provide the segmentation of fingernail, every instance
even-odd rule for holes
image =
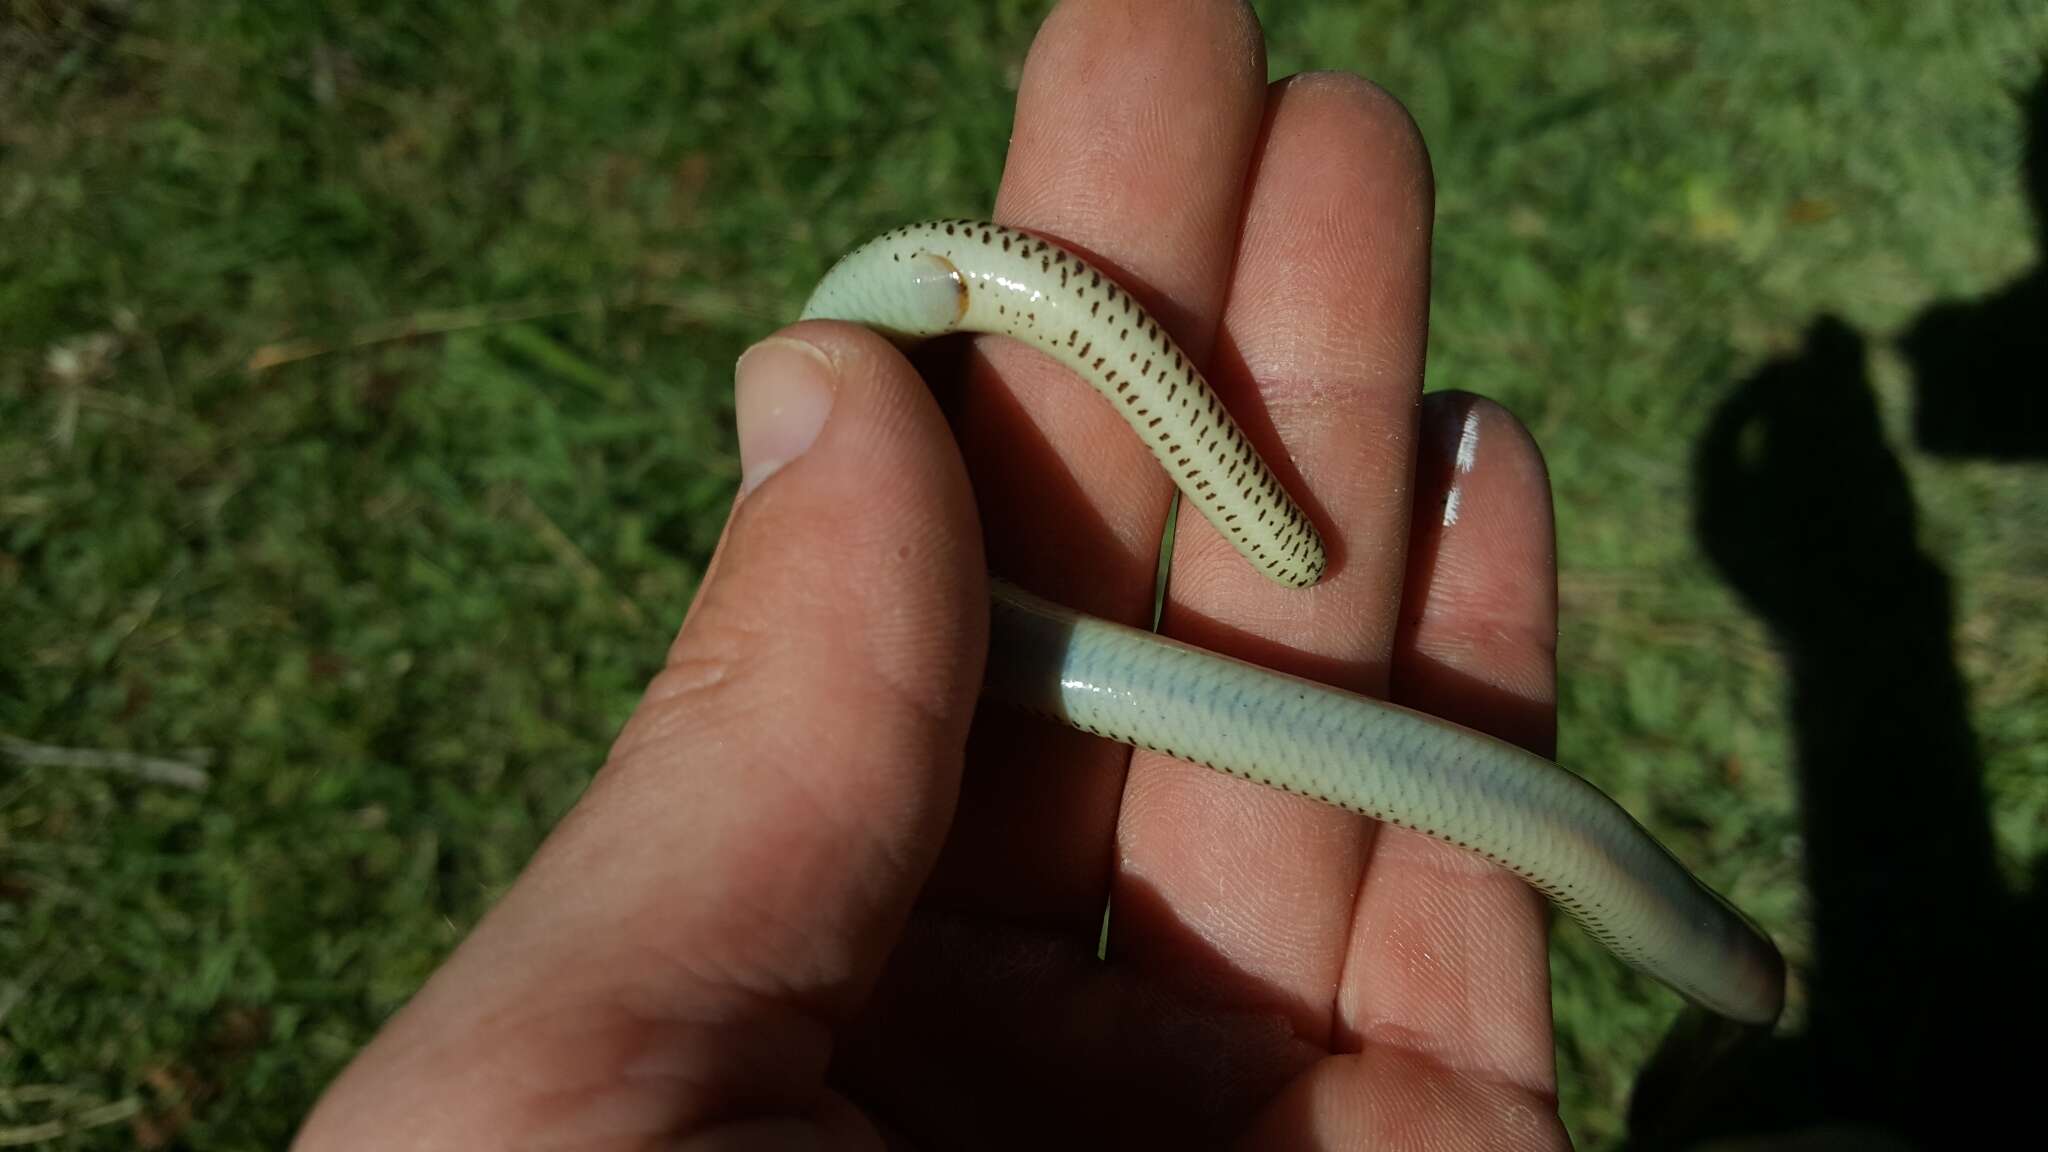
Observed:
[[[1476,466],[1481,430],[1481,408],[1469,397],[1454,393],[1432,393],[1424,398],[1424,420],[1428,427],[1424,434],[1437,437],[1441,463],[1450,465],[1444,476],[1444,489],[1441,524],[1445,527],[1456,525],[1463,510],[1464,496],[1464,479]]]
[[[740,358],[735,369],[735,411],[742,470],[742,497],[811,447],[825,423],[833,403],[836,379],[831,361],[813,345],[786,337],[772,337],[748,349]]]

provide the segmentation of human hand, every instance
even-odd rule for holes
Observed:
[[[1542,901],[1516,878],[1442,845],[1306,801],[993,708],[973,716],[985,644],[987,568],[1086,613],[1146,623],[1171,483],[1101,398],[1033,352],[988,339],[935,381],[953,424],[907,362],[877,336],[840,324],[801,324],[748,354],[737,375],[745,489],[681,636],[589,792],[467,942],[331,1089],[301,1135],[300,1148],[753,1148],[875,1146],[884,1130],[921,1146],[1087,1143],[1557,1147]],[[1504,411],[1466,396],[1420,398],[1433,193],[1422,141],[1397,103],[1349,76],[1300,77],[1268,87],[1257,23],[1243,4],[1068,0],[1041,29],[1023,78],[997,219],[1044,232],[1116,271],[1196,360],[1332,546],[1328,576],[1308,591],[1270,585],[1196,516],[1181,517],[1162,629],[1200,645],[1408,704],[1550,751],[1555,589],[1547,482],[1533,444]],[[1107,963],[1096,960],[1105,901],[1111,906]]]

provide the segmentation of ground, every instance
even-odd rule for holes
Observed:
[[[870,233],[929,214],[985,215],[998,179],[1020,59],[1046,3],[931,4],[902,0],[355,1],[309,6],[246,0],[16,0],[0,18],[0,952],[0,1143],[67,1148],[277,1146],[330,1077],[463,935],[583,786],[679,621],[736,485],[728,373],[738,350],[787,318],[831,257]],[[1964,381],[1914,333],[1969,331],[1980,353],[2042,274],[2025,166],[2028,91],[2048,63],[2048,11],[2018,0],[1882,4],[1280,0],[1261,4],[1273,71],[1352,68],[1396,92],[1427,134],[1439,192],[1429,385],[1492,394],[1535,429],[1556,486],[1563,585],[1561,758],[1597,781],[1779,938],[1801,973],[1815,957],[1800,766],[1814,756],[1796,643],[1745,563],[1756,548],[1695,523],[1731,468],[1860,434],[1879,469],[1838,483],[1879,483],[1905,513],[1883,523],[1938,576],[1929,659],[1958,669],[1965,805],[1948,817],[1984,826],[1999,882],[2021,900],[2048,848],[2048,496],[2038,440],[1915,429],[1931,388],[1962,388],[2014,361],[1979,354]],[[1622,1140],[1632,1085],[1680,1005],[1562,926],[1554,950],[1564,1116],[1583,1148]],[[1865,421],[1714,432],[1732,397],[1796,388],[1822,349]],[[1864,620],[1879,652],[1895,623],[1882,603]],[[1805,1028],[1806,982],[1795,978],[1790,1032]]]

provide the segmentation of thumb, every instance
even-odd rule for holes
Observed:
[[[307,1125],[302,1147],[639,1146],[713,1124],[788,1116],[844,1120],[821,1086],[834,1031],[869,991],[936,855],[953,811],[964,744],[984,656],[987,607],[979,530],[964,468],[937,405],[902,355],[871,332],[843,325],[810,322],[749,349],[735,372],[743,490],[696,605],[602,772],[513,888],[430,983],[339,1080]]]

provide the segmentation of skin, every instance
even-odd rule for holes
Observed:
[[[302,1130],[299,1149],[761,1149],[1145,1141],[1260,1147],[1565,1148],[1556,1113],[1543,903],[1520,881],[1448,847],[1317,804],[997,709],[975,711],[991,568],[1056,601],[1114,620],[1145,622],[1171,483],[1102,398],[1030,350],[987,338],[920,377],[895,349],[858,327],[814,322],[784,331],[827,356],[837,383],[830,419],[810,449],[738,500],[713,566],[660,673],[585,797],[469,939],[330,1089]],[[1316,74],[1268,85],[1256,19],[1240,3],[1068,0],[1042,27],[1025,69],[996,219],[1058,237],[1116,272],[1196,359],[1332,545],[1329,575],[1307,591],[1271,585],[1197,517],[1181,518],[1163,630],[1205,647],[1405,703],[1550,753],[1556,599],[1548,484],[1534,444],[1506,412],[1468,395],[1421,396],[1433,189],[1420,135],[1396,101],[1356,77]],[[1109,901],[1108,962],[1095,958]]]

